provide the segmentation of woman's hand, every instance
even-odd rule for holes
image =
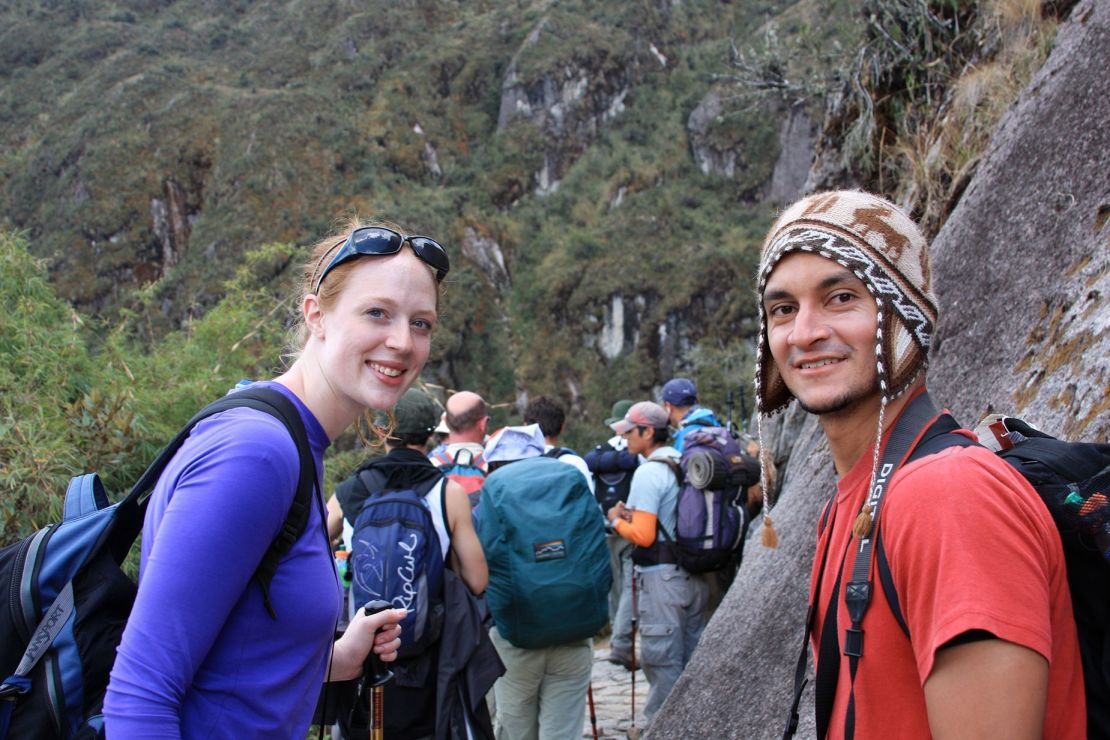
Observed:
[[[388,609],[367,616],[362,609],[358,609],[344,634],[333,646],[332,667],[328,680],[335,681],[347,680],[361,675],[366,658],[371,650],[382,660],[388,662],[396,660],[400,642],[401,627],[399,623],[408,613],[403,609]]]

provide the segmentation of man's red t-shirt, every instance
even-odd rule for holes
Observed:
[[[872,600],[863,622],[864,650],[855,681],[855,738],[930,738],[923,688],[939,648],[956,636],[978,629],[1038,652],[1050,663],[1044,738],[1084,738],[1086,722],[1082,671],[1061,543],[1048,511],[1026,481],[1005,462],[983,447],[953,448],[916,460],[897,471],[883,499],[879,525],[900,605],[912,639],[907,639],[889,607],[872,562]],[[815,654],[838,567],[844,568],[837,617],[839,647],[843,649],[844,629],[851,625],[842,592],[850,579],[855,547],[849,551],[852,525],[867,496],[873,456],[868,451],[840,481],[825,528],[820,534],[811,583],[811,599],[821,571],[822,553],[828,553],[815,613],[813,643]],[[828,737],[842,738],[851,682],[848,659],[841,654],[839,678]]]

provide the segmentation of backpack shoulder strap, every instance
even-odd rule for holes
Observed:
[[[455,465],[475,465],[474,458],[474,451],[464,448],[459,448],[450,459],[450,464]],[[465,452],[468,459],[466,463],[464,463],[460,460],[460,456]],[[444,453],[444,454],[446,458],[446,453]]]
[[[377,495],[384,489],[385,482],[385,478],[383,474],[372,465],[363,469],[358,472],[358,479],[360,483],[366,491],[367,496],[364,502]],[[359,512],[354,512],[354,518],[357,518]]]
[[[281,558],[287,553],[304,531],[308,520],[314,488],[317,484],[316,468],[304,423],[295,404],[280,392],[269,388],[249,387],[217,401],[212,406],[226,402],[226,408],[245,406],[269,413],[283,423],[297,447],[300,469],[296,492],[281,529],[265,554],[254,575],[262,590],[265,607],[271,618],[277,618],[270,595],[269,589]],[[321,513],[324,528],[327,521],[326,513]]]
[[[655,462],[663,464],[670,468],[675,476],[678,483],[681,487],[684,481],[684,476],[679,462],[670,457],[664,457],[654,458],[648,458],[647,462]]]
[[[962,428],[950,414],[945,413],[940,415],[926,431],[907,459],[905,465],[951,447],[964,447],[977,446],[976,442],[963,435],[951,433]],[[901,611],[899,599],[882,538],[882,527],[878,527],[875,534],[875,548],[876,568],[881,586],[892,613],[906,637],[910,637],[908,626]]]

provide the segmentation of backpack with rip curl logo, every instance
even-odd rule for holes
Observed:
[[[414,488],[387,489],[382,473],[371,467],[359,472],[359,479],[370,495],[363,503],[354,520],[349,568],[352,576],[351,599],[353,604],[362,604],[375,600],[384,600],[393,607],[407,609],[409,613],[402,621],[400,658],[420,656],[439,639],[443,624],[444,555],[427,497],[439,496],[439,511],[446,512],[446,478],[435,477]]]

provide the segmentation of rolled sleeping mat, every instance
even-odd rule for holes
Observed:
[[[687,461],[686,478],[694,487],[700,490],[720,488],[727,485],[729,476],[728,466],[723,459],[709,451],[700,451],[690,455]]]

